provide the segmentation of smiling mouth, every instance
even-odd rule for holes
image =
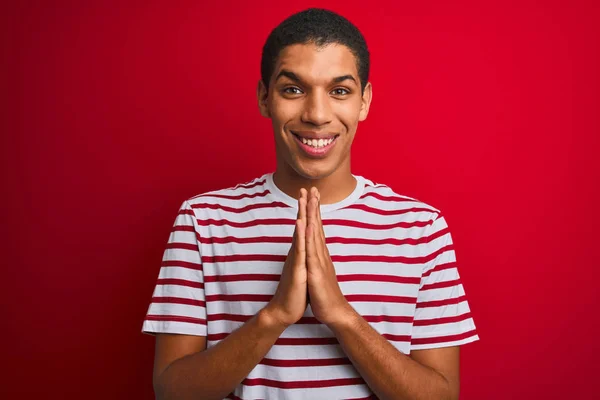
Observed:
[[[339,134],[331,136],[318,138],[310,138],[304,137],[299,135],[294,132],[291,132],[298,141],[307,146],[317,149],[324,148],[331,145],[338,138]]]
[[[337,139],[339,135],[330,136],[325,138],[308,138],[302,137],[297,134],[292,132],[296,142],[300,148],[306,155],[312,158],[321,158],[326,156],[335,145],[337,143]]]

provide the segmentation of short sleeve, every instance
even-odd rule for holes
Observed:
[[[185,201],[181,206],[177,215],[164,252],[159,274],[148,311],[142,326],[142,332],[151,334],[160,333],[172,333],[205,336],[207,332],[206,319],[206,310],[203,273],[195,214],[189,203]]]
[[[428,239],[424,256],[428,259],[423,270],[418,294],[411,341],[411,350],[418,350],[460,345],[473,342],[479,339],[459,274],[451,235],[444,217],[438,214],[430,226],[426,235]]]

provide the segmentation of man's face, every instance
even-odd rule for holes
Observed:
[[[328,176],[346,163],[349,171],[350,153],[351,146],[359,121],[366,119],[371,99],[371,85],[368,83],[362,96],[355,57],[346,46],[334,44],[319,48],[312,44],[296,44],[284,48],[280,54],[270,81],[268,95],[263,84],[259,83],[258,97],[262,115],[271,118],[275,137],[278,168],[291,168],[302,177],[313,179],[320,179]]]

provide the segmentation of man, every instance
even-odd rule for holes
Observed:
[[[457,399],[459,390],[459,346],[478,339],[457,270],[450,232],[439,210],[351,173],[350,149],[359,122],[367,118],[373,90],[368,80],[369,55],[363,36],[348,20],[328,10],[310,9],[287,18],[270,35],[264,47],[258,94],[260,114],[271,119],[275,136],[277,171],[236,187],[197,195],[183,203],[171,234],[143,331],[156,334],[154,385],[158,399],[332,399],[336,398],[425,399]]]

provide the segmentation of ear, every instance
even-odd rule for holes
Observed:
[[[257,99],[260,113],[263,117],[267,118],[271,118],[271,116],[268,107],[268,91],[261,78],[258,83],[257,90]]]
[[[359,121],[364,121],[367,117],[369,110],[372,98],[372,87],[371,82],[367,82],[363,95],[362,94],[361,107],[359,117]]]

